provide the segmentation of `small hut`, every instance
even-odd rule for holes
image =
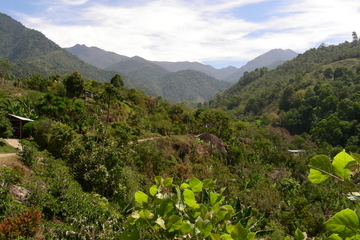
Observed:
[[[12,125],[13,131],[13,135],[16,137],[21,138],[23,137],[23,133],[22,129],[23,125],[27,123],[28,122],[33,122],[34,120],[22,117],[12,114],[7,114],[7,116],[9,119]]]

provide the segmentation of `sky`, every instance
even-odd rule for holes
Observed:
[[[89,47],[93,46],[130,57],[137,56],[154,61],[195,61],[211,65],[216,68],[231,66],[240,67],[256,57],[273,49],[289,49],[301,53],[311,48],[318,47],[322,42],[328,45],[341,43],[345,41],[352,41],[352,31],[360,31],[360,0],[354,0],[130,0],[0,0],[0,12],[7,14],[27,27],[41,32],[61,47],[71,47],[77,44],[84,44]]]

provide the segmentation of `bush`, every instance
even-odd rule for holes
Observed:
[[[31,209],[31,210],[25,212],[17,216],[13,217],[8,217],[4,222],[0,223],[0,236],[5,238],[8,239],[21,236],[28,238],[36,236],[35,235],[38,231],[40,227],[41,217],[41,213],[40,211]]]

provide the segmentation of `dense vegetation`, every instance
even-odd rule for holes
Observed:
[[[342,185],[335,181],[329,181],[327,186],[315,186],[307,180],[309,156],[320,153],[335,155],[339,149],[314,149],[312,143],[299,137],[292,137],[280,128],[258,121],[251,122],[233,121],[227,113],[221,110],[200,108],[193,109],[184,104],[171,104],[159,98],[149,97],[141,91],[125,88],[121,76],[115,75],[105,84],[90,80],[84,81],[79,71],[65,77],[53,76],[45,78],[40,75],[34,75],[15,81],[2,81],[1,95],[2,116],[9,112],[37,120],[23,127],[33,138],[29,140],[22,140],[23,150],[20,161],[1,167],[1,215],[0,233],[8,237],[20,235],[28,238],[103,239],[155,239],[191,236],[196,239],[227,238],[240,239],[245,233],[248,238],[266,236],[271,239],[281,239],[287,234],[294,235],[297,229],[307,232],[308,236],[328,236],[324,222],[338,211],[353,205],[341,196]],[[185,205],[178,205],[179,212],[168,212],[163,207],[183,200]],[[194,136],[204,131],[222,138],[223,143],[214,136],[203,140]],[[286,149],[306,149],[306,154],[299,156],[288,154]],[[181,185],[177,199],[160,197],[176,191]],[[85,97],[80,90],[83,86],[92,91],[93,97]],[[9,125],[4,118],[1,125]],[[151,219],[151,226],[144,224]],[[160,180],[155,176],[163,176],[164,180]],[[214,219],[208,218],[213,214],[217,215]]]
[[[311,49],[298,57],[270,71],[265,68],[257,69],[253,72],[245,73],[238,83],[223,93],[219,94],[208,104],[212,107],[221,107],[237,118],[243,120],[258,119],[264,121],[271,121],[273,126],[285,127],[293,135],[297,134],[306,139],[310,139],[324,147],[328,146],[337,147],[345,147],[353,152],[358,152],[359,134],[359,113],[360,100],[358,96],[360,87],[360,46],[357,39],[350,43],[346,42],[337,46],[328,46],[322,45],[316,49]]]

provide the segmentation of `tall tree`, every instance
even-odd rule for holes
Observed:
[[[356,32],[354,30],[352,33],[353,38],[353,42],[357,42],[358,41],[358,37]]]
[[[121,75],[117,74],[115,74],[111,79],[110,83],[115,87],[117,88],[125,86],[124,85],[124,83],[122,79]]]
[[[84,81],[81,75],[78,71],[76,71],[72,74],[68,76],[64,79],[64,84],[66,88],[67,92],[67,95],[70,97],[78,97],[82,94],[84,86]]]

